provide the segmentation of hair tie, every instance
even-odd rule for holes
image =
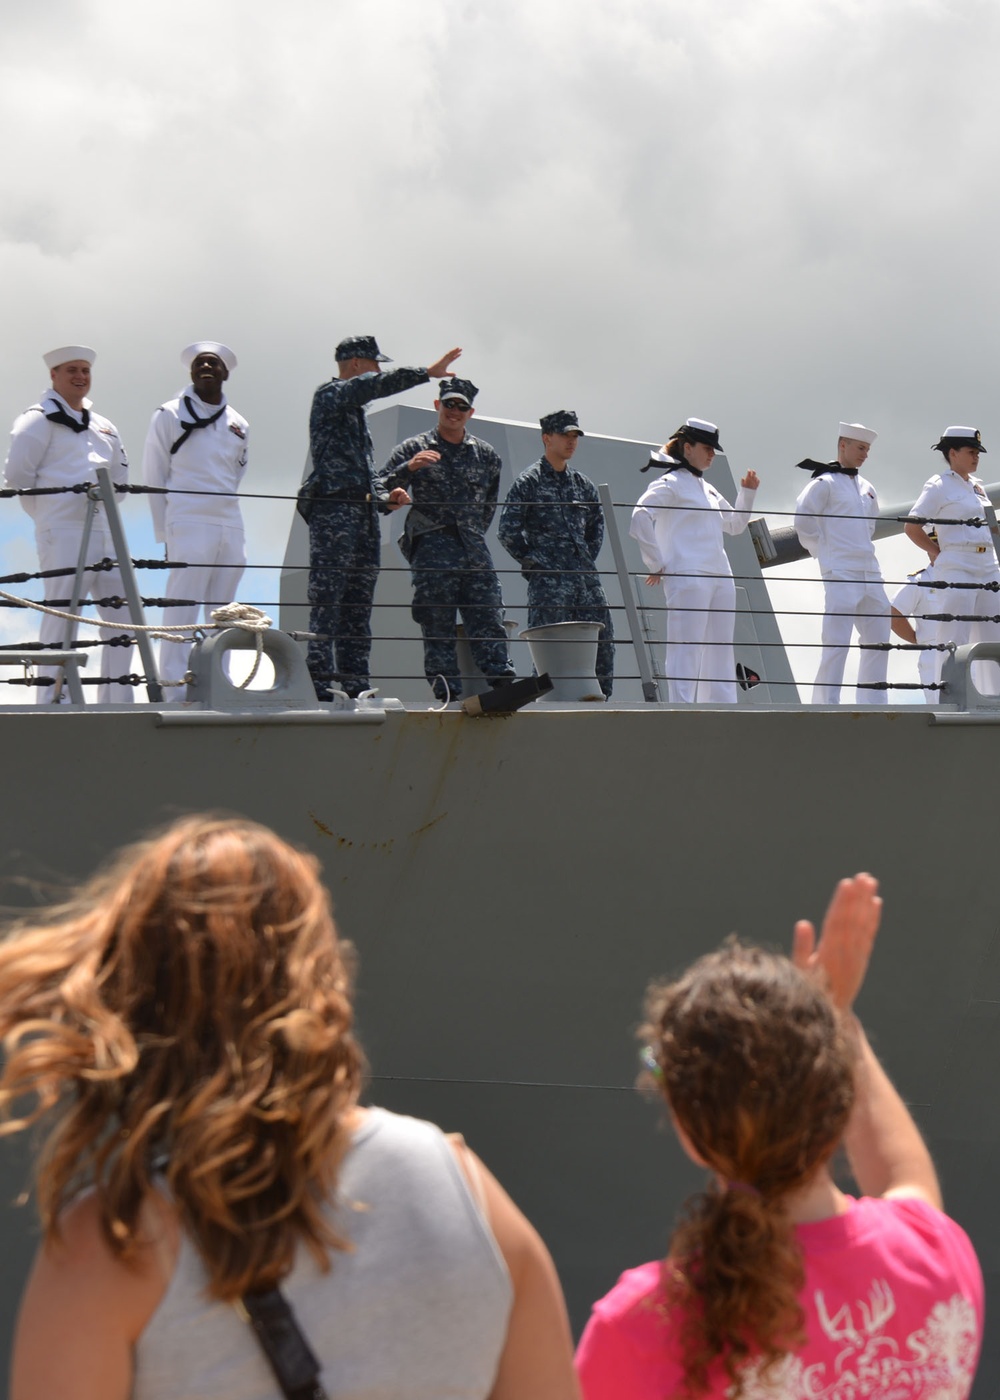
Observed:
[[[727,1181],[725,1184],[727,1191],[743,1194],[759,1199],[761,1198],[761,1192],[755,1186],[739,1181]]]

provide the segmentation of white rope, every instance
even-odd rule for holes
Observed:
[[[262,634],[273,625],[271,618],[258,608],[237,602],[212,610],[210,623],[199,626],[195,624],[137,624],[120,620],[110,621],[82,616],[19,597],[0,590],[0,597],[16,605],[69,621],[106,629],[119,630],[124,627],[133,632],[146,632],[153,638],[172,642],[193,644],[196,634],[206,627],[217,629],[237,627],[255,634],[256,656],[252,669],[238,688],[247,688],[258,672],[263,652]]]
[[[442,679],[445,692],[445,697],[439,704],[429,707],[434,712],[440,712],[446,710],[451,699],[451,690],[447,679],[442,673],[437,673],[432,679]]]
[[[212,611],[211,617],[212,626],[220,628],[229,627],[239,627],[254,634],[256,647],[256,655],[252,669],[238,688],[247,688],[258,673],[263,653],[263,633],[272,626],[272,619],[256,607],[235,602]]]
[[[133,632],[143,631],[149,633],[151,637],[176,642],[193,642],[194,624],[163,624],[159,625],[137,624],[120,620],[108,621],[101,619],[93,619],[22,598],[0,590],[0,597],[18,606],[35,610],[45,614],[69,621],[107,629],[120,630],[124,627]],[[189,635],[173,635],[176,633],[185,633]]]

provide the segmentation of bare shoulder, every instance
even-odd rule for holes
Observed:
[[[460,1138],[452,1137],[452,1145],[470,1187],[484,1211],[511,1276],[514,1299],[504,1350],[490,1400],[579,1400],[580,1393],[573,1364],[572,1340],[561,1286],[549,1252],[537,1231],[488,1169]]]
[[[157,1195],[143,1209],[143,1244],[134,1260],[125,1263],[113,1251],[105,1236],[97,1196],[88,1192],[72,1204],[61,1216],[59,1238],[46,1241],[39,1248],[23,1299],[16,1330],[12,1374],[11,1400],[25,1400],[43,1394],[59,1395],[66,1400],[122,1400],[130,1394],[132,1375],[131,1350],[161,1301],[170,1277],[179,1239],[176,1222],[168,1204]]]

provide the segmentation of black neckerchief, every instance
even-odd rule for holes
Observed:
[[[83,422],[79,422],[68,413],[63,407],[59,406],[56,410],[43,414],[48,421],[70,428],[75,433],[82,433],[89,427],[90,415],[86,408],[81,409]]]
[[[703,472],[695,468],[685,461],[669,458],[665,461],[651,457],[644,467],[640,468],[640,472],[643,473],[655,467],[663,467],[665,472],[680,470],[688,471],[698,479],[703,479]]]
[[[203,419],[197,416],[189,397],[185,394],[183,401],[186,410],[193,420],[190,424],[181,420],[182,434],[173,444],[170,449],[170,455],[174,455],[188,439],[194,431],[208,427],[218,421],[224,413],[227,406],[225,401],[214,415]]]
[[[838,462],[826,463],[821,463],[808,458],[796,464],[797,469],[809,470],[814,479],[823,474],[842,474],[852,477],[858,477],[858,469],[845,467]]]

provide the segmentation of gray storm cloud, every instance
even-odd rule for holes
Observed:
[[[870,469],[886,500],[914,495],[935,464],[928,447],[946,421],[973,421],[993,441],[997,273],[994,247],[999,11],[991,0],[757,0],[478,0],[387,0],[376,7],[304,0],[279,8],[258,0],[179,1],[167,10],[126,0],[5,5],[0,22],[0,113],[7,136],[0,171],[0,268],[7,294],[0,361],[1,407],[10,421],[45,383],[39,353],[53,343],[81,338],[98,346],[94,401],[119,424],[135,460],[153,408],[180,387],[179,347],[201,335],[227,340],[241,356],[230,397],[253,423],[251,490],[292,490],[304,459],[309,399],[343,333],[374,330],[397,362],[421,363],[460,342],[486,414],[529,420],[561,403],[576,406],[599,433],[658,440],[689,413],[720,422],[733,466],[761,471],[763,509],[788,509],[801,482],[791,463],[830,451],[840,418],[872,422],[882,433]],[[251,551],[280,559],[284,516],[250,512]]]

